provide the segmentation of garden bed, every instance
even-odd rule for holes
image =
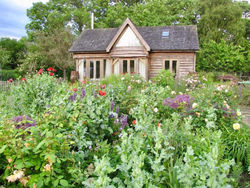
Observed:
[[[5,93],[1,93],[0,110],[0,184],[7,187],[151,187],[236,187],[249,185],[247,177],[250,162],[249,155],[249,127],[242,122],[242,115],[244,111],[238,109],[239,96],[234,85],[225,85],[210,83],[205,76],[194,75],[188,78],[183,82],[176,84],[171,73],[163,71],[152,81],[146,82],[138,75],[127,75],[113,76],[103,80],[99,83],[87,81],[81,83],[69,84],[65,82],[57,83],[56,78],[44,72],[41,74],[28,77],[22,84],[14,85]]]

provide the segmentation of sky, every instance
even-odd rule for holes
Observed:
[[[23,36],[26,36],[25,26],[29,21],[28,17],[26,15],[26,9],[30,8],[32,7],[32,3],[37,2],[41,2],[45,3],[49,0],[0,0],[0,38],[3,37],[8,37],[12,38],[19,39]]]

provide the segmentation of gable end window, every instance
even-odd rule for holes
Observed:
[[[178,61],[176,60],[164,60],[163,65],[163,69],[168,70],[169,70],[176,75],[178,71],[177,68],[178,70]]]

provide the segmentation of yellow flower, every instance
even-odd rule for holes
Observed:
[[[237,116],[241,116],[241,112],[239,111],[236,112]]]
[[[234,131],[235,130],[239,130],[240,128],[240,124],[238,123],[234,123],[233,126]]]

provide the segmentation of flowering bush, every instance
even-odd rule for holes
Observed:
[[[10,107],[9,99],[0,101],[0,184],[6,187],[104,187],[219,187],[239,186],[235,174],[244,171],[246,174],[249,163],[249,131],[242,123],[242,115],[234,99],[234,92],[231,86],[214,84],[203,87],[198,86],[186,93],[184,88],[183,93],[173,90],[174,86],[164,85],[144,81],[138,74],[113,76],[99,83],[88,81],[71,84],[56,82],[55,78],[40,70],[36,76],[28,77],[26,81],[17,86],[13,86],[9,97],[14,100],[14,108]],[[51,68],[49,72],[56,73]],[[236,171],[238,167],[242,169]]]

